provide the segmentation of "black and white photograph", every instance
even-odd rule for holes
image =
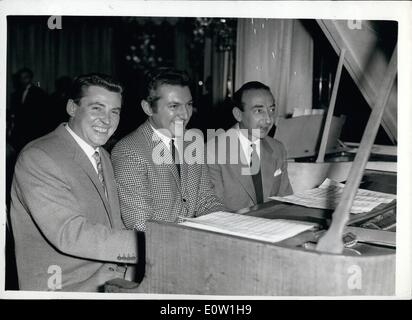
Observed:
[[[1,216],[1,296],[6,298],[155,299],[222,299],[333,298],[411,299],[411,129],[411,34],[412,2],[363,1],[358,3],[341,1],[101,1],[98,7],[94,1],[16,1],[0,1],[1,24],[0,45],[3,71],[0,78],[3,164],[2,172],[4,212]],[[181,309],[169,304],[159,310],[160,315],[252,314],[251,305],[227,305],[223,304],[201,310]]]

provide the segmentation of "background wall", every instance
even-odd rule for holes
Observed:
[[[115,65],[112,60],[113,54],[113,28],[108,19],[98,19],[88,18],[78,19],[70,17],[63,17],[61,30],[56,29],[50,30],[47,24],[48,17],[8,17],[8,75],[7,90],[9,94],[13,88],[12,75],[25,65],[34,71],[34,82],[47,92],[53,92],[55,88],[55,80],[63,76],[73,76],[98,70],[99,72],[111,74],[115,73]]]
[[[260,81],[270,86],[275,97],[280,117],[293,112],[293,108],[306,109],[312,109],[313,57],[313,39],[300,20],[274,19],[239,19],[238,24],[236,64],[235,74],[236,74],[235,88],[238,89],[243,83],[255,80]]]

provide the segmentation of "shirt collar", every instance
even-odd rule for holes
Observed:
[[[165,135],[159,130],[155,129],[151,123],[149,121],[149,123],[151,127],[155,133],[167,147],[169,150],[170,148],[170,143],[172,139],[172,138]]]
[[[250,159],[252,150],[252,144],[255,144],[256,148],[256,152],[260,158],[260,140],[262,139],[257,139],[253,142],[246,137],[240,130],[239,123],[237,123],[235,127],[235,128],[238,132],[239,140],[241,148],[245,157],[246,157],[247,163],[250,163]]]
[[[236,129],[238,132],[239,139],[242,145],[249,146],[253,144],[254,144],[258,147],[260,144],[260,140],[262,139],[257,139],[254,141],[252,141],[242,133],[238,122],[236,125]]]
[[[95,148],[91,146],[80,137],[69,127],[68,122],[67,124],[66,122],[65,127],[69,133],[70,133],[81,148],[86,154],[90,159],[97,150],[99,153],[99,147]]]

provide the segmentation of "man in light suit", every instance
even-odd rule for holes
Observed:
[[[194,217],[225,209],[213,192],[207,169],[203,157],[201,163],[187,163],[184,158],[184,149],[189,145],[180,138],[192,114],[192,98],[189,86],[189,79],[185,73],[171,69],[161,69],[155,73],[149,76],[146,98],[142,100],[141,105],[148,118],[140,127],[118,142],[112,151],[112,161],[116,180],[118,184],[121,210],[123,219],[127,228],[142,231],[146,231],[146,221],[150,219],[171,222],[181,222],[183,217]],[[162,156],[164,161],[158,161]],[[202,141],[199,147],[204,146]]]
[[[207,146],[207,160],[210,176],[216,192],[228,209],[234,211],[268,201],[268,197],[277,195],[284,196],[292,193],[287,171],[286,152],[282,143],[268,136],[274,122],[275,110],[275,102],[268,86],[256,81],[244,84],[234,95],[234,102],[233,115],[238,123],[227,132],[216,136],[209,140]]]
[[[112,279],[125,277],[128,264],[137,264],[137,235],[134,231],[125,230],[121,220],[117,190],[109,155],[102,147],[117,128],[120,114],[122,87],[108,76],[92,74],[79,77],[75,79],[67,106],[67,111],[70,117],[68,124],[62,124],[54,131],[30,143],[21,151],[16,164],[11,196],[11,217],[14,236],[19,284],[21,290],[100,291],[105,282]]]

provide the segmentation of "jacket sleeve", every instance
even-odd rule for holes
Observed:
[[[201,175],[199,189],[199,196],[197,204],[197,216],[219,211],[227,211],[226,207],[223,204],[219,198],[217,197],[210,179],[208,168],[207,164],[203,164],[201,170]]]
[[[219,164],[209,163],[208,164],[208,169],[211,182],[213,190],[216,196],[223,202],[224,188],[222,173],[221,167]]]
[[[143,159],[138,155],[119,148],[114,147],[111,157],[116,181],[118,187],[121,215],[127,229],[135,229],[139,231],[145,231],[145,221],[149,220],[153,215],[153,196],[150,191],[146,165]]]
[[[207,165],[210,179],[213,190],[215,195],[224,203],[224,198],[223,200],[224,192],[224,186],[221,167],[217,162],[216,158],[217,154],[217,148],[215,145],[216,142],[216,138],[213,138],[215,141],[210,141],[206,144],[206,148],[205,161]]]
[[[36,147],[33,147],[23,151],[18,160],[15,168],[14,189],[16,197],[13,201],[19,201],[48,242],[58,250],[66,254],[86,259],[110,262],[118,262],[137,263],[137,236],[135,232],[126,230],[115,230],[105,225],[93,222],[87,219],[79,204],[79,200],[74,196],[72,190],[74,186],[69,183],[67,177],[70,173],[65,174],[55,159],[51,158],[46,152]],[[136,257],[126,261],[122,261],[122,256]],[[11,212],[11,214],[20,214],[20,212]],[[87,194],[83,200],[87,202]]]

